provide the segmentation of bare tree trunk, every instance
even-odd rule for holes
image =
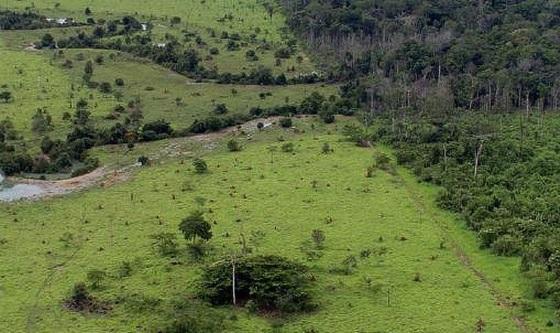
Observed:
[[[474,173],[474,177],[476,178],[478,173],[478,169],[481,153],[482,155],[483,143],[482,141],[481,141],[477,150],[475,153],[475,160]]]
[[[527,91],[526,96],[526,118],[529,118],[529,109],[530,111],[529,104],[529,94]]]
[[[444,161],[444,171],[448,170],[447,169],[447,148],[445,142],[443,145]]]
[[[232,256],[231,260],[232,264],[232,297],[233,305],[236,305],[237,301],[236,296],[236,278],[235,273],[236,275],[235,268],[235,260],[233,256]]]

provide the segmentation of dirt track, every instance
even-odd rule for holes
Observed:
[[[124,181],[129,178],[132,171],[138,165],[132,165],[118,169],[111,169],[104,167],[100,167],[89,173],[84,175],[68,179],[53,181],[38,180],[13,177],[7,179],[12,183],[33,185],[38,187],[43,191],[39,194],[35,194],[23,200],[35,200],[43,198],[67,194],[75,191],[79,191],[94,186],[108,187],[114,184]],[[170,139],[165,148],[160,150],[159,155],[150,158],[157,160],[168,157],[175,157],[181,154],[177,150],[177,141],[188,140],[193,140],[205,143],[205,148],[210,150],[214,148],[216,141],[232,133],[243,132],[249,135],[257,130],[257,125],[260,121],[266,125],[270,125],[278,120],[281,117],[272,117],[264,119],[255,119],[247,122],[239,126],[230,127],[216,132],[201,134],[188,137]]]

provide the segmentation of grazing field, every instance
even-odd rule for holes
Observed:
[[[313,294],[320,307],[311,313],[279,318],[255,315],[242,308],[221,307],[206,314],[223,316],[228,331],[323,332],[470,332],[481,320],[487,332],[524,332],[511,317],[522,316],[524,288],[516,273],[516,259],[497,259],[476,249],[473,238],[458,226],[452,216],[435,209],[433,202],[433,189],[417,184],[405,171],[387,172],[377,168],[369,179],[364,172],[373,162],[374,149],[360,148],[344,141],[333,126],[325,128],[321,124],[298,121],[295,126],[306,133],[297,134],[290,130],[275,129],[253,134],[251,142],[238,135],[245,147],[241,152],[227,152],[223,140],[209,146],[208,141],[195,141],[183,147],[181,158],[163,158],[150,167],[136,171],[127,182],[59,198],[3,206],[0,215],[1,240],[0,253],[0,290],[2,297],[0,330],[55,332],[64,327],[67,332],[100,331],[149,331],[163,326],[170,316],[187,310],[171,310],[175,299],[188,300],[194,293],[200,268],[239,248],[240,236],[245,238],[255,254],[278,254],[305,263],[315,278]],[[94,296],[112,304],[112,310],[106,315],[85,315],[69,312],[61,305],[74,283],[87,280],[87,272],[99,269],[107,274]],[[198,262],[190,256],[178,231],[178,222],[194,209],[202,209],[212,225],[214,237],[209,242],[209,254]],[[179,253],[174,259],[162,257],[153,249],[151,235],[162,232],[176,233],[180,244]],[[321,229],[326,237],[320,256],[312,260],[305,250],[314,229]],[[545,332],[548,313],[536,303],[537,310],[528,314],[527,322]],[[190,163],[195,156],[203,157],[208,162],[209,174],[195,174]],[[145,154],[161,152],[163,141],[150,149],[151,143],[138,148]],[[498,305],[496,297],[511,296],[510,301],[520,305],[511,307]],[[348,273],[337,271],[350,256],[356,261]],[[458,254],[457,241],[462,244],[462,256],[474,258],[468,266]],[[287,153],[278,148],[287,143],[294,143],[294,153]],[[325,142],[333,149],[329,154],[321,151]],[[124,264],[131,270],[125,277],[120,272]],[[279,149],[271,153],[271,145]]]
[[[214,28],[219,27],[246,34],[252,33],[257,28],[262,29],[265,36],[272,41],[281,41],[281,31],[285,26],[285,17],[279,13],[279,8],[275,7],[273,2],[269,2],[274,8],[271,15],[266,11],[261,0],[240,0],[236,1],[226,0],[203,1],[197,0],[169,0],[158,2],[143,0],[126,0],[122,1],[98,0],[93,1],[87,0],[58,1],[50,0],[37,2],[14,0],[7,0],[2,2],[1,8],[17,9],[21,10],[28,9],[36,10],[50,16],[65,16],[85,20],[84,12],[87,6],[91,9],[93,17],[105,19],[125,15],[138,15],[146,19],[177,16],[182,17],[188,25],[203,28]],[[218,20],[231,15],[231,19],[222,22]]]
[[[54,137],[62,137],[71,127],[71,123],[62,119],[64,113],[73,113],[77,101],[82,98],[88,101],[93,120],[100,126],[105,127],[123,119],[105,119],[117,105],[124,105],[131,100],[141,101],[144,120],[148,122],[160,119],[164,119],[170,122],[174,128],[187,128],[196,118],[200,119],[211,115],[216,104],[225,103],[231,113],[247,114],[252,107],[268,107],[290,103],[299,103],[303,98],[316,91],[327,96],[336,93],[336,87],[319,84],[278,86],[236,85],[226,85],[207,82],[197,83],[171,71],[145,61],[117,52],[100,50],[68,50],[61,56],[51,53],[23,52],[0,50],[0,82],[12,91],[15,100],[10,103],[0,103],[0,114],[4,117],[9,117],[14,123],[16,129],[29,141],[35,142],[40,139],[40,135],[35,136],[31,131],[31,119],[37,108],[45,108],[53,118],[53,131],[49,134]],[[84,86],[81,76],[86,62],[93,61],[99,54],[105,58],[103,64],[94,66],[93,81],[113,83],[114,92],[106,94]],[[126,84],[122,87],[116,87],[114,83],[117,78],[122,78]],[[63,63],[68,59],[74,63],[71,69],[64,68]],[[120,95],[114,96],[117,91]]]
[[[146,1],[120,1],[116,3],[109,1],[69,1],[65,2],[43,1],[33,5],[20,1],[8,1],[0,5],[0,9],[31,9],[49,17],[71,17],[83,23],[88,17],[99,20],[120,19],[125,15],[131,15],[144,22],[150,22],[153,27],[150,35],[156,42],[165,43],[170,35],[185,42],[187,46],[196,48],[201,56],[204,66],[222,72],[241,73],[263,66],[271,68],[276,76],[286,71],[288,76],[312,72],[315,68],[308,56],[299,49],[290,57],[276,63],[275,51],[286,46],[287,42],[294,39],[285,28],[285,18],[274,4],[265,8],[263,2],[255,0],[237,1],[190,1],[167,1],[156,4]],[[85,27],[43,29],[32,31],[8,31],[0,33],[0,38],[5,38],[7,47],[16,48],[27,46],[39,40],[46,32],[58,38],[67,37],[81,31],[91,32],[91,27]],[[239,34],[238,47],[234,49],[227,49],[227,39],[222,38],[222,33]],[[254,51],[257,58],[248,61],[246,55],[247,51]],[[181,17],[181,23],[170,23],[172,17]],[[86,7],[93,11],[90,16],[83,15]],[[186,33],[199,37],[201,43],[195,42],[195,38]],[[210,51],[216,48],[217,54]],[[270,12],[265,9],[270,7]]]
[[[11,119],[15,127],[27,140],[32,134],[30,130],[31,124],[31,119],[37,108],[46,108],[53,116],[53,124],[55,129],[64,130],[66,126],[61,119],[63,112],[70,109],[69,98],[71,78],[63,72],[46,57],[36,53],[0,50],[0,85],[12,92],[13,96],[13,102],[7,103],[0,103],[0,113],[2,119],[7,118]]]

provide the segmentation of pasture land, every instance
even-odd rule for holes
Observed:
[[[250,142],[240,133],[236,137],[245,146],[241,152],[233,153],[225,149],[226,138],[209,145],[207,141],[184,143],[179,157],[162,157],[152,166],[135,171],[127,182],[39,202],[25,202],[3,206],[0,214],[2,297],[0,329],[16,332],[32,331],[53,332],[63,327],[68,331],[149,331],[166,323],[174,299],[189,299],[195,290],[200,268],[239,248],[241,236],[245,237],[254,253],[282,255],[305,263],[315,277],[314,295],[320,306],[316,312],[283,318],[252,315],[242,308],[219,308],[208,315],[224,316],[229,332],[300,332],[313,329],[319,332],[470,332],[481,319],[487,332],[524,332],[515,324],[519,317],[542,332],[550,331],[544,326],[550,315],[539,303],[531,303],[537,309],[523,314],[526,289],[517,271],[518,259],[494,257],[477,249],[473,238],[452,216],[435,208],[433,201],[436,189],[419,184],[402,169],[389,173],[377,168],[370,179],[364,173],[373,162],[373,154],[384,148],[364,149],[342,140],[336,125],[327,126],[308,120],[295,121],[299,131],[275,129],[252,133]],[[112,303],[114,309],[107,315],[82,315],[67,311],[61,304],[75,282],[85,281],[90,270],[104,270],[107,276],[94,296]],[[192,260],[178,231],[179,221],[194,209],[203,209],[213,228],[214,237],[209,243],[212,249],[202,261]],[[151,235],[163,232],[177,234],[181,253],[174,259],[162,257],[155,252]],[[313,229],[321,229],[327,237],[319,257],[311,260],[306,250]],[[138,153],[149,155],[179,146],[164,141],[140,145]],[[196,155],[207,160],[211,172],[201,175],[193,173],[191,162]],[[357,261],[347,275],[338,270],[350,256]],[[287,143],[294,143],[293,153],[282,152],[280,147]],[[507,297],[514,306],[498,305],[498,297]],[[130,267],[130,274],[124,277],[118,273],[124,264]],[[98,150],[95,154],[110,159],[111,150]],[[458,254],[458,243],[464,257],[472,258],[468,266]],[[325,142],[333,149],[328,155],[321,151]]]

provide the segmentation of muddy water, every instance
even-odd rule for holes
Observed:
[[[0,201],[6,202],[18,200],[23,199],[27,199],[32,198],[39,195],[43,193],[43,190],[39,186],[26,184],[9,184],[5,183],[5,177],[0,173]]]

